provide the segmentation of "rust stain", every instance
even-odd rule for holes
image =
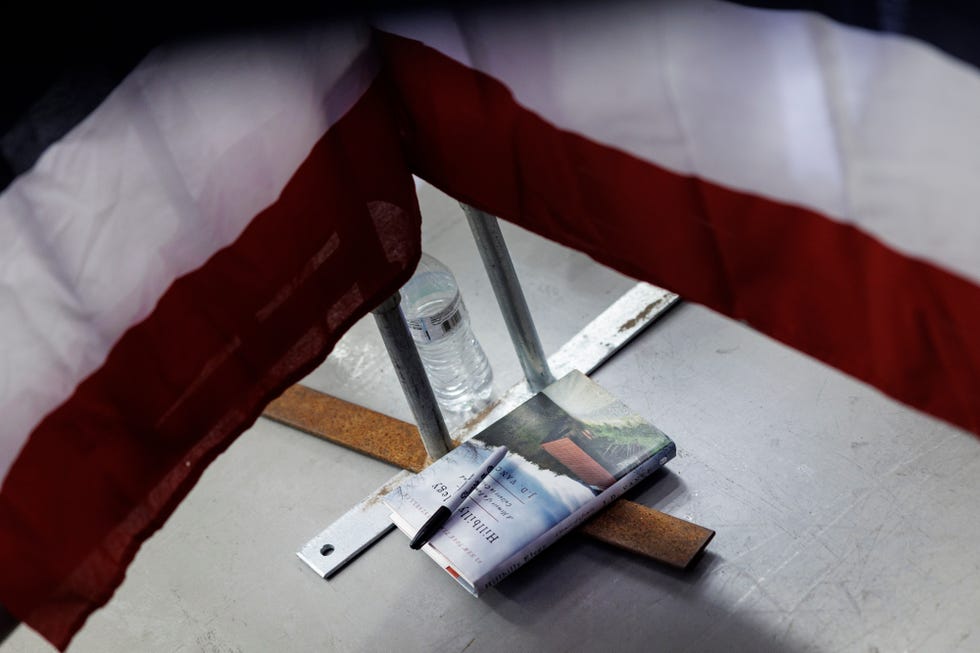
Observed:
[[[618,330],[618,333],[632,329],[647,318],[649,314],[665,301],[665,298],[661,298],[649,304],[637,315],[621,325]]]
[[[500,402],[499,398],[498,400],[492,402],[476,415],[467,421],[459,431],[459,433],[464,435],[472,432],[474,426],[478,424],[497,407]],[[453,444],[457,446],[461,443],[461,439],[454,439]]]
[[[383,500],[383,497],[387,495],[387,491],[386,493],[379,493],[371,496],[366,499],[362,504],[367,508],[371,507],[379,503]]]

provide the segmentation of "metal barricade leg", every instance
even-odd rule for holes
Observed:
[[[425,449],[432,460],[438,459],[450,450],[452,444],[446,425],[406,322],[399,307],[401,295],[397,292],[372,312],[420,432]]]
[[[531,391],[538,392],[556,380],[550,369],[502,234],[496,218],[471,206],[461,203],[477,245],[505,322]]]

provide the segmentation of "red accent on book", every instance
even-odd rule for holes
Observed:
[[[584,483],[605,489],[615,483],[616,479],[592,457],[582,449],[570,438],[565,437],[556,440],[542,443],[541,447],[575,474]]]

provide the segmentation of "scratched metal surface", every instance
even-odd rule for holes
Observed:
[[[676,572],[576,537],[561,542],[480,599],[472,599],[423,556],[409,550],[404,539],[390,535],[330,582],[318,580],[294,555],[295,547],[391,475],[393,468],[263,419],[215,463],[164,529],[142,549],[119,593],[85,626],[72,651],[610,651],[980,651],[980,519],[980,439],[913,412],[872,390],[705,309],[683,304],[632,343],[594,376],[599,382],[676,439],[680,455],[635,499],[718,530],[707,555],[691,573]],[[515,259],[532,268],[525,286],[548,353],[582,326],[603,305],[630,282],[512,229]],[[343,363],[328,365],[310,379],[320,388],[407,420],[407,407],[385,377],[372,333],[353,333]],[[466,257],[465,224],[440,229],[431,249],[458,271],[473,314],[492,313],[492,296],[477,273],[453,256]],[[509,346],[501,325],[479,330],[493,359],[508,358]],[[23,627],[1,647],[2,652],[50,650]],[[516,361],[495,361],[500,388],[520,375]],[[452,214],[444,200],[427,191],[428,213]]]

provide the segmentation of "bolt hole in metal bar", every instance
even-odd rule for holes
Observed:
[[[413,476],[411,472],[401,471],[369,495],[367,499],[356,505],[306,544],[296,554],[302,560],[322,578],[330,578],[352,560],[395,527],[390,519],[390,512],[380,499],[402,482]],[[328,555],[322,552],[328,550]]]

